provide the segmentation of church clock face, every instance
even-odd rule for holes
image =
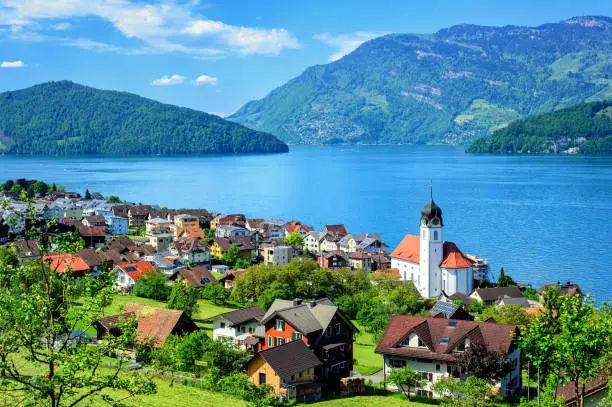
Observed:
[[[432,222],[434,225],[438,225],[440,221],[439,220],[438,218],[434,218]]]
[[[423,218],[422,220],[422,224],[425,225],[427,225],[427,221],[428,222],[426,218]]]

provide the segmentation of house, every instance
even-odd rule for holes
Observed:
[[[164,229],[169,231],[172,223],[167,219],[159,217],[157,217],[146,220],[145,225],[146,234],[151,232],[155,229]]]
[[[339,240],[343,238],[344,236],[348,235],[348,231],[347,230],[343,224],[338,224],[336,225],[325,225],[325,226],[322,232],[331,234],[334,238],[335,240]]]
[[[287,400],[316,401],[321,399],[322,386],[316,379],[316,371],[322,364],[315,354],[304,342],[297,340],[257,353],[248,363],[247,374],[249,381],[257,385],[266,384],[272,386],[274,394]]]
[[[429,311],[431,317],[436,318],[441,318],[457,320],[468,320],[470,321],[474,319],[463,307],[457,304],[450,302],[438,301]]]
[[[59,273],[64,273],[70,271],[81,277],[91,270],[87,264],[80,256],[67,253],[59,253],[57,254],[44,255],[43,260],[48,264],[50,269]]]
[[[310,227],[306,225],[303,225],[299,222],[289,222],[289,223],[285,225],[285,236],[288,236],[293,233],[299,233],[303,238],[308,232],[312,231]]]
[[[341,251],[340,245],[336,240],[335,241],[331,235],[326,235],[322,242],[321,243],[321,252]]]
[[[572,283],[569,281],[563,283],[559,281],[555,284],[545,284],[536,292],[540,295],[543,295],[547,289],[552,288],[558,288],[560,295],[564,295],[571,296],[576,295],[583,296],[582,292],[578,284]]]
[[[221,224],[216,227],[215,232],[215,237],[226,238],[236,237],[249,236],[249,230],[243,227],[232,225],[227,225]]]
[[[173,234],[170,230],[163,227],[156,227],[147,232],[147,236],[149,240],[149,244],[154,247],[157,252],[162,252],[167,251],[170,245],[173,241]]]
[[[383,254],[371,254],[372,264],[372,270],[385,270],[391,268],[391,259],[387,254],[381,253]]]
[[[322,251],[322,247],[323,241],[328,237],[332,237],[327,232],[310,231],[304,238],[304,249],[308,250],[311,253],[317,254],[321,254],[323,250]]]
[[[245,227],[251,232],[257,232],[263,234],[265,221],[264,219],[248,219],[246,222]]]
[[[206,263],[211,261],[211,254],[210,249],[206,243],[200,239],[183,237],[171,243],[168,250],[174,255],[179,256],[179,259],[184,263]]]
[[[502,297],[494,304],[498,306],[513,305],[519,305],[523,308],[529,308],[531,305],[528,300],[524,297],[516,298]]]
[[[155,273],[156,271],[151,262],[147,261],[139,261],[141,262],[117,264],[113,270],[116,274],[117,288],[122,292],[131,293],[135,284],[135,281],[151,272]]]
[[[284,239],[285,235],[285,230],[283,226],[268,222],[264,224],[263,236],[267,239],[273,240],[277,240]]]
[[[145,226],[146,222],[148,219],[149,212],[153,210],[153,207],[150,205],[135,205],[129,207],[128,212],[129,227],[135,228],[137,227],[141,227]],[[114,213],[117,215],[117,212]]]
[[[420,235],[407,234],[391,254],[391,267],[399,270],[403,280],[412,280],[422,297],[437,297],[443,291],[450,295],[456,292],[472,292],[474,279],[472,266],[473,262],[464,255],[454,243],[443,240],[443,227],[442,210],[430,196],[430,200],[421,211],[420,228]]]
[[[384,374],[388,376],[394,368],[408,366],[421,373],[425,383],[423,387],[417,390],[417,394],[432,397],[439,397],[432,391],[432,384],[443,377],[459,377],[463,375],[456,365],[456,356],[473,343],[482,343],[490,350],[500,352],[507,356],[512,366],[512,371],[497,385],[502,395],[519,394],[521,389],[520,350],[513,338],[518,333],[517,326],[493,323],[414,316],[393,315],[378,344],[375,352],[382,355],[384,359]]]
[[[348,253],[349,267],[353,269],[359,269],[365,272],[369,272],[372,271],[372,260],[370,256],[361,251],[356,252],[352,252]]]
[[[84,216],[82,220],[82,224],[89,227],[102,227],[106,228],[106,221],[104,217],[102,216],[95,215],[93,216]]]
[[[338,387],[340,378],[349,376],[353,368],[353,346],[354,336],[358,330],[343,312],[328,299],[314,300],[307,304],[298,299],[292,301],[276,299],[262,319],[261,323],[254,335],[261,338],[260,349],[264,350],[279,346],[291,341],[296,341],[300,340],[310,347],[323,363],[322,367],[316,372],[317,376],[325,379],[330,388]]]
[[[284,265],[289,263],[293,257],[293,247],[289,245],[282,245],[264,244],[261,246],[261,253],[263,257],[266,264],[273,265]]]
[[[109,230],[111,234],[116,235],[124,235],[128,233],[128,226],[129,222],[127,218],[116,216],[106,216],[105,221]]]
[[[175,237],[181,236],[185,232],[196,232],[201,231],[198,217],[193,215],[187,214],[180,214],[174,216],[174,224],[173,228]]]
[[[141,344],[152,342],[154,347],[160,347],[170,335],[183,335],[195,331],[199,329],[193,321],[182,311],[165,309],[130,302],[125,305],[124,312],[120,314],[101,318],[96,322],[97,336],[99,340],[110,334],[117,337],[120,333],[116,325],[124,319],[135,318],[137,322],[136,339]]]
[[[233,283],[236,278],[238,278],[248,271],[245,269],[239,269],[237,270],[230,270],[224,273],[224,274],[222,278],[218,280],[219,284],[226,289],[230,289],[233,287]]]
[[[232,245],[236,245],[240,251],[244,259],[248,259],[250,262],[251,256],[257,255],[257,248],[252,242],[249,236],[244,237],[224,238],[214,238],[211,247],[210,247],[212,255],[219,259],[223,256]]]
[[[198,228],[197,230],[184,230],[179,234],[178,238],[189,238],[203,239],[207,238],[203,230]]]
[[[230,271],[228,266],[226,265],[213,265],[211,268],[213,272],[225,275],[226,273]]]
[[[318,259],[318,261],[321,266],[330,270],[333,270],[345,267],[348,267],[348,260],[344,252],[340,251],[334,251],[327,253],[323,253]]]
[[[204,286],[208,284],[217,284],[218,281],[214,278],[209,270],[205,267],[201,266],[202,267],[195,267],[183,268],[175,272],[169,279],[174,282],[183,283],[188,286],[199,288]]]
[[[523,294],[518,287],[515,286],[511,287],[505,287],[483,288],[478,288],[473,290],[469,295],[472,300],[481,301],[485,303],[485,305],[489,306],[494,304],[501,298],[524,298]]]
[[[90,271],[95,272],[99,271],[100,266],[105,259],[100,253],[93,249],[83,249],[79,251],[78,250],[77,254],[85,263],[89,267]],[[112,264],[109,264],[109,270],[113,268]]]
[[[363,234],[349,234],[345,236],[339,241],[340,249],[346,252],[354,252],[359,251],[369,253],[378,253],[386,248],[387,246],[378,233],[365,233]]]
[[[83,218],[83,209],[75,203],[71,202],[70,204],[65,207],[64,206],[64,210],[63,217],[73,218],[79,221]]]
[[[86,247],[94,248],[100,248],[104,246],[106,241],[106,226],[92,226],[78,225],[78,231],[80,236],[85,242]]]
[[[244,226],[246,223],[246,217],[242,214],[231,214],[229,215],[220,215],[214,218],[210,222],[210,229],[212,230],[216,229],[217,226],[221,224],[227,225],[231,225]]]
[[[17,257],[22,261],[27,260],[32,260],[41,257],[41,249],[39,244],[37,240],[20,240],[11,244],[15,247]]]
[[[212,318],[213,326],[213,339],[226,338],[230,340],[244,350],[255,350],[259,340],[253,336],[257,327],[265,313],[257,306],[241,309],[218,315]]]

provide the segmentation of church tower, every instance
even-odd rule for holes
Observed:
[[[442,274],[439,266],[443,258],[443,230],[442,209],[433,201],[432,192],[430,192],[430,200],[421,212],[420,227],[420,274],[416,284],[422,296],[435,297],[441,293],[442,287]]]

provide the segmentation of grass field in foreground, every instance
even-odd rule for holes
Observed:
[[[358,371],[363,375],[370,375],[382,369],[383,361],[382,356],[374,353],[376,345],[372,334],[365,332],[362,326],[360,326],[358,322],[353,320],[353,324],[360,330],[360,333],[356,335],[354,346],[354,357],[355,363],[354,370]]]

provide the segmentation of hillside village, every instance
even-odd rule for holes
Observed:
[[[419,235],[407,234],[398,246],[392,249],[376,231],[354,233],[341,224],[327,224],[319,231],[303,222],[249,218],[242,214],[224,214],[202,209],[170,209],[151,204],[128,203],[94,192],[71,192],[33,180],[20,179],[3,184],[3,203],[0,212],[0,243],[22,263],[42,260],[53,272],[77,278],[104,279],[109,270],[116,293],[111,310],[92,325],[69,334],[97,347],[110,337],[120,337],[124,321],[135,320],[136,338],[129,355],[138,369],[151,370],[160,362],[150,355],[165,349],[180,349],[182,338],[197,338],[201,333],[228,348],[222,351],[243,362],[231,373],[245,375],[252,386],[266,388],[273,400],[308,402],[384,391],[403,393],[415,400],[448,399],[449,393],[439,384],[453,378],[481,377],[470,370],[487,358],[498,360],[498,367],[488,372],[489,401],[511,406],[527,393],[533,398],[531,371],[517,339],[530,320],[546,311],[549,290],[568,297],[584,295],[577,284],[568,281],[546,284],[537,290],[526,283],[516,283],[502,271],[498,282],[488,282],[487,261],[459,250],[459,244],[443,240],[444,221],[442,211],[431,196],[414,221],[419,223]],[[201,361],[183,362],[181,369],[195,378],[214,368],[223,371],[214,358],[205,363]],[[600,377],[585,383],[582,396],[600,400],[606,387]],[[554,390],[569,405],[577,400],[569,383]],[[191,306],[170,307],[180,295],[195,295]],[[56,238],[67,235],[74,250],[65,250]],[[417,372],[413,379],[397,379],[401,371]],[[46,242],[30,234],[33,229],[44,230]]]

